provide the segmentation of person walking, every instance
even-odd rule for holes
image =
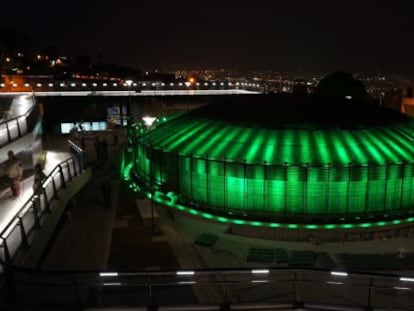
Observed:
[[[10,186],[12,193],[13,198],[17,198],[20,195],[21,191],[21,180],[23,175],[23,171],[21,162],[18,160],[14,154],[12,150],[8,151],[8,159],[6,165],[6,174],[9,180]]]
[[[34,170],[34,176],[33,189],[34,195],[40,195],[42,191],[42,183],[46,177],[46,176],[43,171],[40,163],[39,163],[35,165]]]

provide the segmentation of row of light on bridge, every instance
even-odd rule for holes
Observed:
[[[102,83],[102,87],[106,87],[110,86],[115,87],[121,87],[119,86],[128,87],[132,86],[137,87],[137,86],[146,87],[155,87],[159,86],[163,87],[168,86],[172,87],[177,86],[181,87],[186,86],[186,87],[197,86],[197,87],[202,86],[208,87],[209,86],[220,86],[222,87],[227,86],[231,87],[233,86],[240,87],[238,86],[247,87],[253,87],[257,88],[260,87],[260,84],[252,83],[244,83],[238,82],[234,83],[230,82],[227,83],[223,82],[210,82],[198,83],[200,82],[192,83],[188,82],[168,83],[147,83],[135,83],[129,84],[125,83],[121,84],[117,83]],[[63,87],[80,87],[87,87],[88,85],[87,83],[83,83],[79,84],[73,83],[68,84],[64,83],[55,84],[51,83],[46,84],[38,83],[32,87],[43,87],[43,86],[52,87],[58,86]],[[22,86],[28,88],[33,86],[29,83],[26,83]],[[10,85],[14,88],[19,87],[19,84],[13,83]],[[91,86],[94,87],[98,87],[98,83],[92,83]],[[5,83],[0,83],[0,87],[5,88]]]
[[[262,277],[261,279],[257,279],[251,280],[251,283],[269,283],[269,279],[262,278],[270,273],[270,269],[252,269],[251,274],[255,276]],[[343,285],[345,282],[341,282],[339,278],[344,278],[348,277],[348,273],[343,271],[331,271],[330,275],[337,278],[333,281],[327,281],[326,284],[335,285]],[[180,271],[176,271],[176,276],[181,277],[190,277],[194,276],[197,272],[190,270],[184,270]],[[98,275],[103,278],[112,277],[118,277],[120,273],[116,272],[102,272]],[[188,278],[178,282],[178,284],[187,285],[196,284],[197,282]],[[104,282],[103,285],[106,286],[120,286],[123,284],[120,282]],[[414,278],[410,277],[401,277],[398,279],[402,282],[414,282]],[[411,290],[411,288],[404,286],[394,286],[393,288],[397,290]]]

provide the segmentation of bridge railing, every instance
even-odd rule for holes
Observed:
[[[283,304],[285,308],[319,306],[318,310],[412,310],[412,286],[398,276],[392,275],[349,273],[335,275],[333,271],[304,269],[235,269],[185,270],[132,271],[114,272],[84,271],[32,271],[9,267],[8,274],[11,279],[10,286],[10,294],[16,299],[32,305],[45,305],[56,304],[80,307],[105,307],[124,305],[161,310],[166,307],[170,310],[184,310],[170,306],[179,305],[187,311],[191,305],[209,306],[214,310],[238,310],[237,306],[243,306],[243,310],[256,310],[252,307],[246,309],[246,305],[267,305],[267,310],[275,310]]]
[[[23,91],[29,92],[65,91],[94,91],[125,91],[138,92],[146,90],[152,91],[157,90],[224,90],[229,89],[262,90],[264,85],[252,80],[242,79],[238,81],[209,81],[192,83],[179,81],[171,82],[152,82],[136,81],[130,87],[125,83],[118,82],[102,81],[88,82],[76,80],[70,81],[51,81],[39,83],[27,83],[20,85],[14,84],[6,85],[0,82],[0,93],[5,92],[16,92]]]
[[[36,103],[33,97],[33,104],[24,114],[8,119],[4,121],[0,122],[0,148],[10,143],[24,135],[33,128],[35,121],[37,117],[37,109],[35,109]]]
[[[37,229],[40,229],[45,222],[48,216],[53,212],[52,201],[59,198],[59,191],[75,178],[84,172],[85,168],[85,158],[83,153],[77,153],[70,158],[62,162],[55,167],[45,179],[42,183],[41,191],[32,195],[23,205],[16,214],[0,233],[0,261],[11,265],[21,249],[29,247]]]

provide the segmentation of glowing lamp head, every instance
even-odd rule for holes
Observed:
[[[134,83],[133,82],[132,80],[126,80],[125,82],[128,87],[132,87],[130,86]]]
[[[142,119],[147,127],[151,127],[153,123],[154,123],[157,118],[155,117],[148,116],[144,116],[143,118],[142,116]]]

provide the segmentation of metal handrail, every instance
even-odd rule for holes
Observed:
[[[359,303],[349,302],[350,306],[367,307],[371,308],[377,304],[371,298],[376,291],[401,290],[413,290],[404,283],[400,276],[394,275],[370,273],[349,273],[342,277],[336,277],[333,271],[321,269],[292,268],[262,269],[243,268],[235,269],[151,270],[113,272],[103,271],[78,271],[34,270],[8,266],[9,271],[13,276],[14,285],[22,284],[24,288],[31,286],[37,289],[45,287],[59,288],[65,292],[72,291],[76,292],[94,288],[99,290],[107,286],[117,286],[117,292],[123,289],[129,292],[132,287],[147,289],[148,305],[153,303],[153,289],[181,286],[190,286],[195,287],[214,286],[224,292],[221,303],[228,304],[233,304],[226,296],[226,292],[231,292],[232,288],[243,285],[252,288],[256,286],[286,286],[292,296],[287,303],[316,303],[310,297],[302,298],[300,287],[305,286],[332,286],[345,285],[346,292],[339,286],[336,292],[338,301],[352,294],[351,289],[355,291],[365,290],[359,298]],[[317,304],[334,306],[339,304],[316,301]],[[78,296],[71,301],[75,304],[82,304]],[[395,305],[393,310],[400,310]],[[410,308],[411,302],[405,305]],[[253,271],[263,271],[258,274]],[[397,293],[393,298],[399,298]],[[102,295],[110,295],[110,292]]]
[[[75,143],[70,139],[67,140],[68,143],[73,149],[74,150],[79,154],[82,153],[84,153],[84,150]]]
[[[20,119],[20,118],[29,116],[32,111],[34,108],[36,104],[36,102],[34,96],[33,97],[33,105],[24,113],[18,116],[13,117],[0,122],[0,126],[6,123]]]
[[[32,113],[33,112],[36,105],[36,101],[34,95],[32,98],[32,103],[33,103],[29,109],[24,113],[18,116],[13,117],[0,122],[0,127],[5,127],[5,128],[7,132],[7,140],[1,144],[0,143],[0,147],[2,147],[10,143],[26,134],[29,128],[29,117]],[[10,128],[13,124],[17,125],[17,136],[12,137],[11,133]],[[21,123],[23,118],[26,123],[26,128],[24,132],[22,132],[20,121]]]
[[[27,206],[27,205],[31,203],[36,195],[37,194],[32,194],[32,195],[23,205],[9,223],[0,233],[0,238],[5,238],[5,234],[10,228],[14,221],[21,217],[21,214]],[[70,158],[65,160],[61,162],[45,177],[43,182],[42,183],[42,189],[46,189],[45,188],[50,182],[53,178],[55,174],[59,172],[60,168],[61,167],[65,165],[67,163],[71,162],[76,157],[72,157]],[[2,263],[1,258],[0,259],[0,263]]]

